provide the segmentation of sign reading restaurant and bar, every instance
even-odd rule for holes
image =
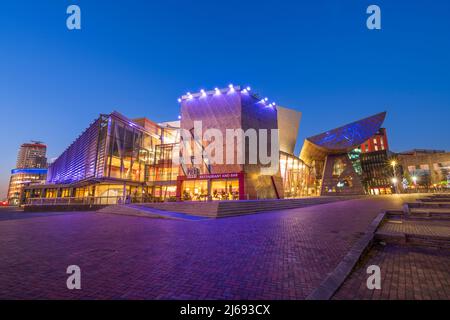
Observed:
[[[218,174],[200,174],[195,176],[193,175],[187,176],[187,179],[220,179],[237,178],[239,177],[239,173],[222,173]]]

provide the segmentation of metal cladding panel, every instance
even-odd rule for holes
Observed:
[[[300,158],[304,161],[309,164],[314,160],[325,160],[326,155],[335,154],[346,153],[352,150],[366,141],[376,134],[381,127],[386,117],[386,111],[378,114],[326,132],[306,139],[302,149]]]
[[[270,129],[276,129],[278,128],[276,107],[270,106],[258,98],[251,94],[239,90],[231,91],[225,91],[221,90],[218,94],[206,94],[202,96],[197,95],[187,99],[183,99],[181,103],[181,128],[190,131],[194,128],[194,121],[201,121],[203,133],[209,129],[217,129],[221,131],[223,136],[224,152],[223,159],[226,160],[226,129],[241,129],[245,131],[249,129],[255,129],[257,133],[259,129],[268,129],[270,135]],[[214,164],[210,166],[211,173],[245,172],[245,192],[250,199],[259,198],[273,198],[277,197],[277,191],[279,196],[283,196],[283,190],[276,190],[275,187],[279,173],[273,177],[260,174],[260,169],[263,165],[259,164]],[[248,144],[245,148],[245,154],[247,160],[248,158]],[[203,147],[207,146],[205,141],[202,141]],[[237,156],[236,148],[233,156]],[[268,146],[269,151],[272,146]]]
[[[223,136],[223,142],[224,150],[223,159],[226,160],[226,129],[235,129],[242,128],[242,115],[241,96],[238,90],[230,93],[224,93],[217,95],[206,95],[208,96],[184,100],[181,104],[181,129],[192,131],[195,121],[201,121],[203,133],[209,129],[217,129],[221,131]],[[211,166],[211,173],[216,173],[239,172],[243,169],[241,165],[218,165]],[[206,147],[203,141],[203,146]]]
[[[52,184],[67,184],[90,178],[96,177],[96,171],[100,125],[104,121],[102,117],[100,117],[93,123],[60,155],[56,161],[49,166],[47,179],[47,183]]]
[[[294,154],[294,152],[297,140],[302,113],[298,111],[278,106],[277,105],[278,125],[279,131],[279,135],[280,151],[285,152],[289,154]]]
[[[375,115],[352,123],[312,137],[308,138],[309,142],[333,152],[347,152],[360,145],[376,134],[381,127],[386,117],[386,111]]]

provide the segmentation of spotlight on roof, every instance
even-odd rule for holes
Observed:
[[[231,92],[235,92],[233,91],[235,90],[233,84],[231,84],[228,86]]]
[[[193,95],[189,92],[188,91],[187,95],[189,99],[192,99],[193,97]]]
[[[247,92],[248,91],[251,91],[251,87],[247,86],[249,87],[246,87]]]
[[[266,103],[269,99],[266,97],[265,99],[264,97],[264,100]]]
[[[202,97],[206,97],[206,93],[205,90],[201,89],[201,92],[200,90]]]
[[[178,115],[178,119],[180,120],[181,119],[181,115]]]
[[[214,89],[216,94],[221,94],[221,92],[217,87]]]
[[[181,97],[180,99],[179,97],[178,102],[181,103],[182,101]]]

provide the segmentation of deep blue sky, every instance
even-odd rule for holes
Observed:
[[[284,106],[303,111],[300,139],[384,110],[389,111],[385,125],[389,131],[391,147],[394,151],[416,148],[450,149],[449,129],[450,109],[450,1],[422,1],[340,0],[302,1],[182,0],[146,1],[42,0],[36,1],[4,0],[0,7],[0,93],[2,152],[0,159],[0,199],[6,192],[9,170],[14,167],[18,146],[33,138],[48,143],[49,159],[58,156],[98,114],[117,110],[130,117],[146,116],[156,121],[173,120],[178,116],[177,97],[186,92],[225,86],[229,83],[249,85],[262,95],[267,96]],[[82,9],[82,31],[69,31],[66,27],[66,7],[77,3]],[[371,4],[380,5],[382,12],[382,31],[369,31],[366,27],[366,7]]]

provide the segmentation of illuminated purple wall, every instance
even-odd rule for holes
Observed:
[[[101,134],[102,130],[106,130],[106,125],[109,118],[102,116],[96,120],[60,155],[56,161],[49,166],[47,179],[47,183],[52,184],[67,184],[91,178],[101,177],[103,173],[102,166],[102,159],[99,159],[99,146],[104,144],[101,138],[107,135]]]

